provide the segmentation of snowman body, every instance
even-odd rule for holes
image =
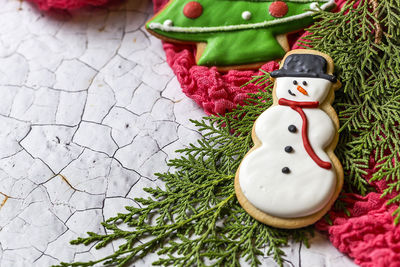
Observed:
[[[315,155],[327,164],[332,162],[325,150],[332,142],[336,134],[337,130],[330,116],[318,107],[310,108],[302,108],[305,118],[290,106],[275,104],[260,115],[255,124],[253,133],[258,141],[259,145],[248,153],[241,163],[238,174],[238,180],[244,196],[256,208],[270,215],[283,218],[296,218],[311,215],[322,209],[331,199],[335,191],[337,181],[336,172],[334,166],[329,167],[321,167],[305,148],[303,132],[304,123],[308,124],[306,134],[310,145]],[[325,101],[332,87],[332,82],[319,78],[289,77],[276,78],[275,92],[277,100],[286,99],[294,103],[317,102],[321,104]]]

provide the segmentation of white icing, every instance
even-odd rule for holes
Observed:
[[[276,25],[282,23],[289,22],[307,17],[314,15],[314,11],[308,11],[301,14],[283,18],[278,18],[273,20],[256,23],[247,24],[229,25],[222,26],[200,27],[192,27],[170,26],[164,25],[160,23],[154,22],[150,23],[148,27],[151,29],[158,29],[167,32],[190,33],[203,33],[223,31],[230,31],[251,29],[264,28],[269,26]],[[321,9],[324,10],[335,5],[334,0],[327,0],[327,2],[321,6]],[[299,2],[310,2],[308,1],[296,1]]]
[[[300,115],[289,106],[278,105],[270,108],[263,112],[257,120],[255,127],[255,133],[262,144],[246,156],[241,163],[239,173],[239,183],[244,196],[257,208],[271,215],[286,218],[295,218],[309,215],[319,211],[328,203],[334,192],[336,184],[336,173],[334,167],[328,170],[318,166],[307,153],[304,147],[301,134],[302,122]],[[322,110],[318,108],[304,108],[308,123],[308,138],[313,149],[319,158],[324,161],[331,162],[324,149],[332,142],[336,132],[335,126],[329,116]],[[289,85],[289,80],[307,80],[308,101],[318,101],[323,102],[332,84],[327,80],[316,78],[300,78],[282,77],[277,79],[277,96],[297,101],[306,101],[307,96],[299,93],[299,99],[287,94],[288,88],[295,88],[293,84]],[[288,131],[289,124],[297,126],[297,132],[293,133]],[[283,149],[287,146],[293,146],[293,152],[288,153]],[[284,167],[291,169],[289,174],[282,173]]]
[[[252,15],[251,12],[247,11],[244,11],[241,16],[243,16],[241,17],[245,20],[250,20]]]
[[[319,9],[319,4],[316,2],[314,2],[310,4],[310,9],[313,10],[318,11]]]
[[[163,25],[169,27],[173,26],[173,21],[169,19],[168,19],[164,21]]]

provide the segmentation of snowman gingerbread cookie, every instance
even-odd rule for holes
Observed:
[[[290,229],[304,227],[317,221],[328,211],[338,196],[343,184],[343,167],[334,152],[338,139],[339,120],[335,111],[331,105],[334,98],[334,91],[340,87],[340,83],[333,74],[333,60],[327,55],[317,51],[300,49],[291,51],[285,55],[279,70],[273,71],[270,75],[275,81],[273,92],[273,105],[262,113],[254,124],[252,135],[255,145],[244,157],[236,173],[235,182],[235,189],[240,205],[255,219],[271,226]]]

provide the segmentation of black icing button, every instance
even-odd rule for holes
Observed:
[[[288,129],[291,133],[295,133],[297,130],[297,129],[295,125],[290,125],[289,124]]]
[[[289,174],[290,173],[290,169],[288,167],[284,167],[283,169],[282,167],[282,173]]]
[[[291,146],[287,146],[284,148],[285,152],[290,153],[293,151],[293,147]]]

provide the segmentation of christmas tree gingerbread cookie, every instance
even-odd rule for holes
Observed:
[[[330,10],[335,7],[334,0],[234,0],[200,0],[196,1],[184,0],[171,0],[165,7],[146,23],[146,29],[152,34],[164,40],[180,43],[192,43],[197,45],[196,59],[197,65],[212,66],[218,66],[219,70],[255,68],[268,61],[282,58],[289,47],[287,40],[287,34],[303,29],[313,22],[313,15],[315,10]]]
[[[330,208],[338,196],[343,184],[343,170],[341,164],[334,153],[338,138],[339,121],[336,113],[331,104],[334,98],[334,91],[340,87],[340,83],[333,74],[333,61],[329,56],[317,51],[300,49],[290,51],[283,59],[280,69],[269,73],[275,81],[273,92],[273,105],[262,113],[253,125],[252,137],[255,145],[244,157],[236,173],[235,182],[235,189],[240,205],[254,218],[266,224],[280,228],[299,228],[312,224],[321,218]]]

